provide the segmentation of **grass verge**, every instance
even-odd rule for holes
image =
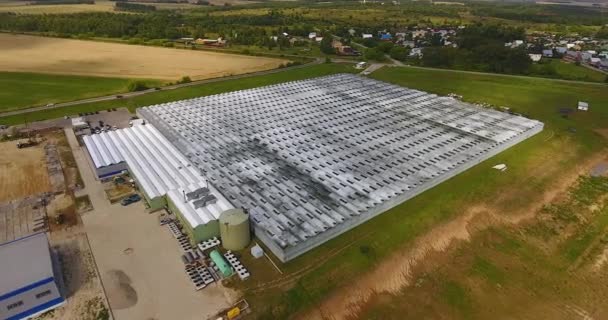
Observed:
[[[83,104],[75,106],[64,107],[0,118],[0,124],[11,125],[63,117],[84,112],[98,111],[113,108],[126,107],[132,111],[139,107],[173,101],[216,94],[224,92],[247,89],[279,83],[309,78],[343,72],[353,72],[357,71],[351,65],[341,64],[322,64],[259,76],[248,77],[237,79],[205,84],[166,91],[161,91],[139,96],[117,100],[94,103]]]
[[[98,77],[28,73],[10,72],[0,72],[0,112],[55,103],[78,100],[93,97],[113,94],[128,91],[128,85],[131,80],[127,79]],[[160,86],[163,82],[154,80],[141,80],[150,87]]]
[[[275,275],[267,280],[263,275],[254,277],[246,284],[236,284],[245,294],[254,307],[256,317],[260,319],[283,319],[317,306],[332,292],[347,286],[393,254],[396,250],[409,247],[415,238],[441,222],[459,215],[473,204],[490,204],[507,212],[516,211],[529,205],[530,201],[538,201],[546,190],[555,183],[562,173],[572,169],[582,159],[590,156],[606,147],[606,140],[593,130],[606,127],[608,120],[608,92],[605,86],[590,84],[576,84],[536,78],[508,77],[497,75],[395,67],[385,68],[372,74],[372,78],[443,95],[450,93],[463,94],[465,101],[489,103],[496,106],[504,106],[545,122],[545,131],[521,143],[354,229],[324,244],[316,249],[281,266],[284,276]],[[507,281],[499,270],[480,260],[473,272],[493,282]],[[563,107],[574,108],[579,100],[588,100],[593,107],[589,113],[575,112],[565,117],[558,110]],[[506,173],[495,172],[490,166],[504,162],[510,167]],[[252,268],[252,275],[266,272]],[[464,309],[471,308],[466,304],[460,304]],[[274,285],[266,285],[270,281],[274,281]]]

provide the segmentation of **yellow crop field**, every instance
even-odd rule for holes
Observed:
[[[247,73],[276,68],[288,60],[210,52],[101,42],[6,34],[0,34],[0,71],[24,72],[115,77],[155,79],[174,81],[186,75],[195,80]]]

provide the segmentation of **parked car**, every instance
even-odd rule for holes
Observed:
[[[133,203],[137,202],[141,200],[141,196],[140,196],[137,194],[133,194],[121,200],[121,204],[122,206],[126,206]]]

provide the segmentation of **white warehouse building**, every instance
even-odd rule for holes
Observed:
[[[221,213],[235,207],[215,188],[209,184],[196,168],[151,124],[139,124],[128,128],[82,137],[93,165],[99,177],[103,177],[113,172],[118,173],[126,170],[130,173],[152,211],[164,208],[168,209],[176,214],[194,241],[200,241],[219,236],[219,229],[218,220]]]
[[[60,291],[58,277],[62,277],[55,262],[45,233],[37,233],[0,245],[0,319],[9,320],[30,319],[64,304],[65,300]]]

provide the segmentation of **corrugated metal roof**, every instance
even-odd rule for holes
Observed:
[[[83,137],[83,139],[96,167],[99,168],[125,161],[131,173],[137,180],[148,197],[153,198],[168,195],[191,225],[193,228],[219,218],[220,213],[235,207],[212,186],[207,186],[205,179],[193,165],[151,124],[145,124]],[[199,208],[195,208],[192,201],[183,201],[183,191],[187,193],[203,187],[208,187],[210,191],[217,199],[215,203]]]
[[[7,293],[53,276],[53,272],[51,259],[47,237],[45,233],[37,233],[26,237],[2,244],[0,244],[0,297]]]
[[[211,221],[219,219],[220,214],[225,211],[234,208],[226,198],[212,186],[200,181],[199,183],[176,189],[169,190],[167,195],[180,211],[184,217],[189,222],[191,226],[196,226],[206,224]],[[204,187],[209,189],[210,194],[213,194],[217,199],[216,203],[207,204],[205,207],[195,208],[194,204],[194,200],[188,201],[184,201],[184,193],[188,193]]]

